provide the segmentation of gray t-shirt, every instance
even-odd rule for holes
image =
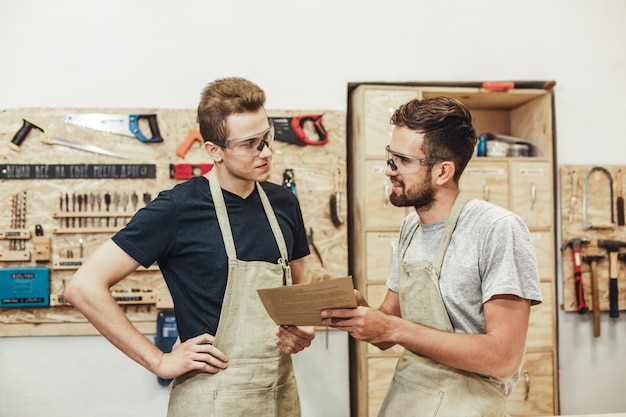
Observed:
[[[441,294],[455,333],[486,334],[483,304],[496,295],[511,294],[530,300],[532,306],[542,301],[540,283],[533,242],[527,227],[519,216],[499,206],[480,200],[469,200],[463,209],[453,234],[443,263],[439,281]],[[388,289],[400,293],[398,274],[401,256],[404,252],[404,262],[411,263],[422,260],[432,262],[439,245],[446,223],[445,219],[433,224],[423,225],[419,223],[419,216],[414,212],[405,218],[400,231],[399,243],[395,253],[392,267],[387,283]],[[490,381],[508,395],[517,382],[517,376],[510,381]]]

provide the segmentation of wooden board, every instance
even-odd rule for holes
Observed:
[[[50,294],[63,294],[64,287],[77,267],[60,267],[64,262],[79,263],[121,227],[135,210],[144,206],[143,193],[153,198],[162,190],[170,188],[181,180],[170,179],[169,165],[184,163],[198,164],[211,162],[204,148],[198,143],[193,144],[184,159],[176,156],[176,150],[191,129],[197,130],[195,109],[157,109],[17,108],[0,110],[0,164],[156,164],[156,178],[141,179],[0,179],[0,191],[4,197],[0,202],[0,231],[11,229],[12,195],[27,193],[26,229],[34,237],[35,225],[41,225],[45,238],[49,238],[51,255],[48,260],[38,261],[33,259],[34,246],[31,238],[24,240],[28,260],[0,261],[0,267],[50,267]],[[299,146],[279,141],[275,142],[271,181],[281,184],[284,168],[294,169],[297,194],[301,204],[306,228],[313,230],[314,242],[322,257],[323,265],[314,253],[306,259],[306,272],[309,282],[347,275],[347,206],[345,178],[341,185],[343,224],[335,228],[330,217],[330,198],[335,188],[335,171],[346,172],[345,113],[336,111],[302,110],[268,110],[269,116],[278,117],[305,114],[323,114],[323,123],[329,135],[329,143],[319,146]],[[93,330],[82,315],[71,307],[62,305],[36,308],[0,308],[0,336],[93,334]],[[147,144],[133,138],[88,129],[64,123],[69,113],[100,113],[119,114],[156,113],[163,142]],[[80,228],[77,218],[70,218],[74,227],[58,214],[68,215],[59,203],[66,196],[82,194],[100,194],[139,195],[139,202],[136,208],[129,202],[124,209],[122,203],[115,209],[112,204],[109,211],[94,209],[92,217],[82,218]],[[55,145],[46,145],[40,141],[41,132],[33,129],[23,142],[18,152],[8,147],[24,118],[39,125],[46,133],[82,143],[96,145],[129,156],[127,161]],[[161,299],[169,294],[158,268],[140,269],[113,288],[117,291],[152,291]],[[129,318],[145,332],[155,328],[157,307],[153,304],[122,306]],[[0,240],[0,250],[8,259],[15,254],[7,240]],[[110,215],[109,227],[102,221]]]
[[[562,165],[560,169],[562,228],[562,246],[573,238],[585,238],[591,243],[581,245],[581,256],[588,255],[606,254],[606,249],[597,246],[598,239],[610,239],[626,241],[626,227],[617,225],[617,211],[616,202],[619,191],[617,181],[618,170],[626,171],[626,166],[607,165],[603,166],[611,174],[613,195],[612,203],[610,199],[610,181],[606,175],[596,170],[590,173],[586,182],[585,177],[595,165]],[[566,246],[562,252],[564,287],[564,303],[562,307],[566,311],[576,311],[576,297],[574,279],[574,262],[572,250]],[[597,263],[600,311],[609,311],[609,258],[606,256]],[[619,310],[626,310],[626,263],[618,261]],[[582,278],[584,285],[584,299],[589,308],[593,308],[590,265],[581,261]],[[586,218],[584,220],[584,189],[587,181]],[[613,207],[615,228],[611,228],[611,204]],[[570,206],[573,196],[575,197],[572,215],[570,220]],[[592,228],[585,228],[584,223],[593,224]],[[626,252],[626,247],[620,250]]]

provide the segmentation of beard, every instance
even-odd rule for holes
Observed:
[[[405,188],[405,185],[402,181],[399,185],[403,188],[404,192],[400,194],[392,193],[390,195],[389,200],[395,207],[413,207],[417,210],[425,210],[431,207],[435,203],[434,191],[430,179],[430,175],[426,175],[423,182],[416,184],[409,188]]]

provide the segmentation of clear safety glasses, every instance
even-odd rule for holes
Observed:
[[[418,172],[422,165],[432,165],[442,161],[441,159],[423,158],[415,156],[407,155],[392,151],[388,144],[385,149],[386,151],[386,156],[387,164],[391,170],[400,174],[409,174]]]
[[[266,145],[271,151],[274,140],[274,127],[271,123],[269,128],[262,132],[246,138],[230,139],[225,141],[223,147],[230,149],[233,154],[245,156],[258,156],[263,150]]]

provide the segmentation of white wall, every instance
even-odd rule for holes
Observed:
[[[202,87],[211,79],[238,74],[253,79],[267,90],[269,108],[346,110],[347,83],[358,81],[462,81],[524,79],[555,80],[558,164],[624,164],[623,126],[626,90],[626,2],[619,0],[480,0],[332,1],[256,0],[204,1],[129,0],[89,1],[0,0],[0,108],[27,107],[195,107]],[[0,416],[37,416],[75,402],[89,403],[114,394],[122,381],[142,399],[150,378],[138,375],[134,365],[102,343],[86,338],[22,338],[0,341]],[[626,411],[622,382],[626,369],[626,321],[603,318],[601,338],[593,339],[590,324],[575,314],[560,314],[559,325],[561,387],[561,410],[565,414]],[[59,370],[85,366],[89,361],[111,363],[93,371],[93,392],[85,390],[85,381],[60,379],[59,372],[48,373],[47,365]],[[41,398],[39,412],[22,413],[1,404],[30,404]],[[23,349],[37,358],[32,362],[7,360],[14,349]],[[150,415],[160,415],[162,398],[144,404]],[[56,357],[69,357],[62,366],[54,365]]]

